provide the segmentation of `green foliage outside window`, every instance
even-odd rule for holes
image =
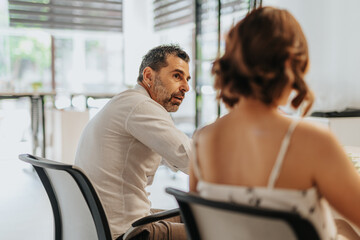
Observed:
[[[50,39],[40,39],[29,37],[10,36],[8,37],[10,52],[10,59],[13,73],[13,77],[17,78],[21,78],[24,70],[29,67],[33,68],[38,73],[42,74],[45,69],[49,69],[51,65],[51,58]]]

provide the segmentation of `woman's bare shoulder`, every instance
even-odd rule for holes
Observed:
[[[194,133],[193,135],[193,139],[195,142],[196,143],[202,138],[203,138],[210,133],[211,133],[212,129],[213,129],[213,125],[214,123],[207,125],[197,129]]]
[[[216,139],[219,134],[219,133],[223,132],[226,127],[228,127],[227,123],[226,125],[227,120],[223,118],[220,118],[215,121],[214,122],[196,130],[193,136],[194,141],[197,142],[201,141],[202,142],[206,142],[208,143]]]
[[[325,136],[331,134],[331,133],[329,129],[326,125],[315,123],[308,121],[306,119],[300,121],[297,128],[302,132],[305,134],[309,134],[317,136]]]
[[[298,140],[302,142],[301,144],[305,146],[321,148],[325,148],[333,145],[336,144],[338,145],[338,141],[334,135],[330,130],[329,128],[324,125],[322,125],[304,120],[299,123],[295,133]]]

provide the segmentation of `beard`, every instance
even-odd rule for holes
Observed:
[[[161,105],[169,112],[176,112],[178,109],[181,103],[175,102],[174,104],[171,100],[175,97],[184,97],[185,93],[184,93],[180,91],[173,93],[170,92],[163,84],[163,82],[159,76],[155,76],[154,87],[154,94],[157,98],[157,102]]]

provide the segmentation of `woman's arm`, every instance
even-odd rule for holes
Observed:
[[[320,193],[324,196],[335,209],[349,220],[359,227],[360,227],[360,175],[356,170],[351,161],[347,156],[342,147],[331,133],[326,132],[320,136],[316,157],[314,167],[314,180],[319,189]]]
[[[189,190],[193,192],[196,192],[196,188],[198,181],[198,180],[194,172],[193,164],[193,160],[195,159],[191,159],[189,169]]]
[[[200,136],[200,132],[203,132],[204,128],[207,128],[205,127],[200,129],[199,129],[195,132],[193,136],[192,147],[191,152],[192,152],[189,163],[189,190],[193,192],[197,192],[196,188],[199,180],[200,169],[199,162],[200,162],[199,157],[199,153],[198,149]]]

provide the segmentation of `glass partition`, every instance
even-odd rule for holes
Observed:
[[[258,6],[261,5],[261,1],[251,0],[197,0],[196,3],[195,13],[196,17],[196,42],[195,46],[196,50],[196,88],[196,126],[201,127],[214,121],[220,116],[226,113],[227,111],[223,104],[219,103],[216,99],[216,93],[213,87],[214,82],[214,78],[211,73],[212,64],[215,59],[223,54],[225,43],[225,39],[227,32],[231,27],[245,16],[249,10]]]

